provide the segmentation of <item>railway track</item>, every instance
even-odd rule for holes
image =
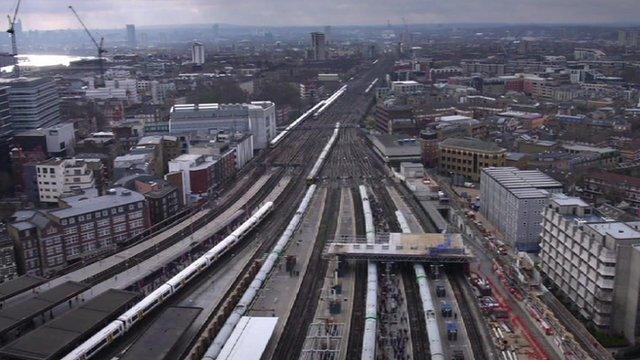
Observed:
[[[365,306],[366,281],[367,273],[367,266],[366,261],[356,261],[354,267],[354,290],[353,305],[350,322],[350,327],[346,357],[347,360],[356,360],[361,358],[362,348],[362,338],[364,330]],[[357,188],[351,188],[354,208],[354,215],[356,236],[365,236],[365,227],[364,220],[361,197]]]
[[[469,307],[470,305],[462,292],[461,286],[464,286],[464,277],[460,274],[448,274],[450,282],[454,295],[457,300],[460,311],[460,315],[464,323],[467,333],[468,339],[471,345],[472,351],[476,360],[490,360],[485,355],[485,351],[477,324],[474,320],[473,316]]]
[[[317,236],[315,240],[313,250],[306,269],[302,282],[298,291],[299,295],[296,299],[289,315],[275,352],[277,359],[290,360],[298,359],[307,333],[300,329],[306,329],[313,321],[324,281],[324,277],[318,274],[325,274],[329,263],[322,258],[322,252],[327,239],[331,238],[335,233],[337,225],[337,219],[334,215],[339,211],[340,201],[340,189],[330,188],[328,194]]]
[[[414,360],[426,360],[430,359],[430,352],[427,332],[422,303],[417,282],[415,273],[412,264],[402,264],[400,272],[402,277],[405,292],[409,324],[411,329],[411,341]]]

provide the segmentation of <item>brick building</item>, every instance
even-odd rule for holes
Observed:
[[[504,166],[506,157],[506,150],[497,146],[496,144],[479,140],[474,138],[448,138],[438,144],[438,163],[440,171],[452,175],[459,175],[475,182],[479,182],[482,169],[486,167],[500,167]]]

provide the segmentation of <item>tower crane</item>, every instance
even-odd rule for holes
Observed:
[[[97,50],[97,55],[99,63],[99,76],[94,82],[94,87],[103,87],[105,83],[104,82],[104,73],[103,54],[107,52],[104,48],[104,38],[101,36],[99,44],[86,26],[74,8],[69,4],[69,8],[73,13],[95,46]]]
[[[11,37],[12,54],[15,60],[15,63],[13,69],[13,76],[17,78],[20,76],[20,72],[18,64],[17,53],[17,47],[15,31],[15,24],[17,16],[21,2],[21,0],[18,0],[15,8],[13,17],[7,14],[9,25],[9,29],[7,29],[7,33],[9,33]]]

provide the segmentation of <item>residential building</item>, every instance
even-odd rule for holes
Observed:
[[[171,134],[183,134],[188,133],[206,135],[221,133],[233,134],[238,133],[249,133],[253,135],[254,147],[259,150],[267,147],[270,140],[276,136],[276,127],[275,104],[269,101],[257,101],[245,104],[192,104],[174,105],[170,112],[169,130]]]
[[[9,104],[11,111],[11,122],[13,130],[16,131],[41,128],[56,124],[60,122],[60,105],[61,101],[55,84],[52,80],[43,78],[22,78],[4,79],[0,79],[0,84],[4,86],[8,86]]]
[[[549,196],[553,193],[560,193],[564,190],[562,184],[537,170],[521,170],[511,167],[491,167],[482,169],[480,185],[481,214],[498,229],[506,242],[519,251],[534,252],[539,251],[539,245],[542,217],[541,212],[547,204]]]
[[[184,154],[174,159],[169,162],[169,172],[164,178],[182,190],[181,200],[183,204],[189,204],[206,198],[213,194],[214,190],[227,181],[235,174],[235,150],[228,150],[219,156],[215,157],[198,154]]]
[[[635,211],[640,211],[640,178],[606,171],[596,170],[585,173],[583,181],[583,191],[586,196],[594,200],[602,199],[617,202],[626,201]]]
[[[391,90],[394,94],[399,95],[404,95],[415,94],[419,93],[423,91],[423,84],[417,82],[415,81],[409,80],[407,81],[395,81],[391,82]]]
[[[95,189],[95,182],[93,172],[88,168],[87,164],[84,160],[76,159],[64,159],[54,158],[35,164],[37,177],[39,201],[45,203],[58,203],[59,198],[65,195],[70,195],[83,190]]]
[[[124,188],[109,189],[104,196],[95,196],[95,192],[72,196],[60,199],[60,208],[51,210],[25,210],[14,213],[12,222],[7,225],[7,230],[14,242],[17,254],[18,267],[21,273],[36,275],[50,275],[78,261],[102,255],[114,251],[119,244],[123,244],[149,227],[148,209],[143,195]]]
[[[0,283],[10,280],[18,276],[17,267],[15,259],[14,245],[12,240],[9,236],[5,228],[0,229]]]
[[[451,175],[458,175],[475,182],[480,181],[481,172],[483,168],[490,167],[500,167],[504,166],[506,157],[506,150],[498,146],[494,143],[486,142],[473,138],[448,138],[439,143],[438,148],[438,165],[441,172]]]
[[[312,52],[313,56],[313,60],[319,61],[326,60],[326,53],[325,34],[318,32],[312,32],[311,35]]]
[[[200,66],[204,64],[205,62],[205,51],[204,46],[201,42],[194,41],[192,45],[191,50],[192,63],[195,65]]]
[[[137,42],[135,25],[133,24],[127,24],[126,27],[126,32],[127,46],[131,48],[136,48],[137,46]]]
[[[637,223],[627,223],[608,220],[595,214],[591,206],[580,199],[560,194],[554,194],[543,213],[541,249],[540,253],[541,269],[557,290],[563,294],[578,310],[580,314],[600,330],[612,334],[624,334],[631,343],[635,343],[638,332],[638,301],[640,281],[640,253],[638,249],[640,242],[640,234]]]
[[[143,194],[146,198],[149,210],[149,216],[151,227],[159,224],[166,220],[171,218],[178,213],[182,206],[182,197],[177,187],[162,179],[134,179],[134,185],[137,192]]]

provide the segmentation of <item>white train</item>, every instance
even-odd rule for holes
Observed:
[[[361,360],[372,360],[376,359],[377,317],[378,308],[377,305],[378,276],[377,263],[373,261],[369,261],[367,265],[367,281],[365,311],[365,321],[363,337]],[[365,222],[366,239],[367,243],[375,243],[375,230],[368,192],[366,186],[360,184],[359,189],[362,202]]]
[[[323,106],[322,106],[313,114],[314,118],[317,118],[330,106],[346,91],[348,85],[344,85],[330,96],[329,98],[325,100]]]
[[[310,184],[314,183],[318,175],[321,168],[329,154],[330,151],[338,136],[340,127],[340,123],[339,122],[335,124],[335,128],[332,135],[320,154],[316,162],[307,177],[307,183]]]
[[[212,263],[234,246],[242,239],[270,213],[273,207],[273,202],[267,202],[261,207],[248,219],[237,228],[228,236],[181,271],[136,304],[94,335],[65,356],[63,360],[89,359],[126,332],[139,321],[183,287],[192,279],[209,267]]]
[[[294,128],[311,115],[319,108],[324,105],[325,101],[323,100],[318,103],[304,113],[290,124],[281,132],[274,138],[270,142],[270,147],[272,148],[276,147],[281,140]]]
[[[436,311],[432,297],[429,288],[428,280],[423,264],[414,264],[414,271],[419,288],[424,315],[425,317],[426,329],[429,342],[429,350],[432,360],[444,360],[445,358],[441,339],[436,315]],[[403,233],[411,233],[411,231],[407,221],[403,213],[400,210],[396,211],[396,216]]]
[[[271,251],[252,282],[247,289],[203,356],[202,359],[207,360],[215,360],[231,335],[236,326],[257,295],[267,277],[274,267],[285,248],[293,236],[309,206],[316,189],[316,185],[312,184],[308,189],[295,214]]]
[[[370,92],[378,81],[380,79],[376,78],[368,86],[365,90],[364,93],[367,94]]]

